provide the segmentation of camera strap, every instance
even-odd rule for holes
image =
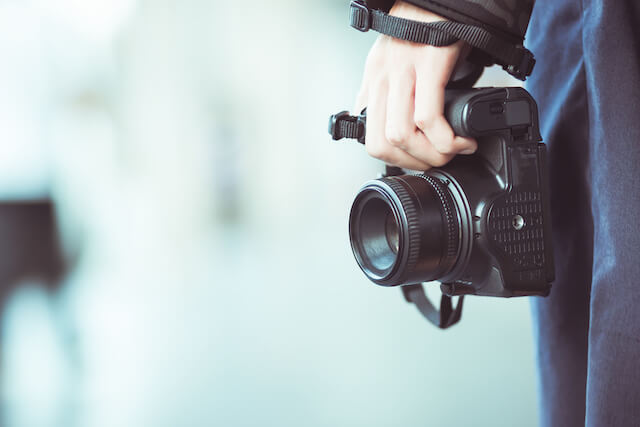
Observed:
[[[390,15],[380,10],[369,8],[365,0],[353,0],[350,5],[350,26],[362,32],[372,30],[396,38],[411,42],[436,46],[448,46],[459,40],[463,40],[473,47],[478,49],[490,56],[493,62],[482,64],[490,65],[494,62],[502,66],[504,70],[516,78],[524,81],[531,73],[536,62],[532,53],[521,44],[509,42],[481,27],[452,21],[422,22],[414,21]]]
[[[414,285],[406,285],[401,288],[406,301],[414,304],[423,316],[434,325],[442,329],[448,328],[454,325],[460,321],[462,312],[464,295],[459,296],[457,304],[453,308],[452,297],[443,293],[441,298],[439,311],[428,298],[424,290],[423,285],[419,284]]]

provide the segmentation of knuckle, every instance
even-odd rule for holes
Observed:
[[[414,115],[414,121],[417,127],[426,133],[433,128],[435,121],[435,116],[429,115],[419,114]]]
[[[389,155],[388,150],[387,150],[382,146],[375,144],[366,144],[365,147],[368,154],[372,157],[383,161],[387,161],[389,157]]]
[[[449,155],[450,154],[455,154],[456,150],[453,131],[444,123],[437,118],[429,123],[427,125],[423,131],[432,143],[434,147],[440,153]]]
[[[403,147],[405,144],[409,136],[409,132],[406,128],[393,125],[388,125],[385,130],[385,136],[388,141],[393,145]]]

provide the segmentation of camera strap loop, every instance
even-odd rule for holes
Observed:
[[[422,22],[414,21],[390,15],[380,10],[368,8],[366,0],[353,0],[350,5],[350,26],[362,32],[372,30],[396,38],[411,42],[436,46],[448,46],[459,40],[464,40],[470,45],[488,54],[494,62],[501,65],[510,74],[516,78],[524,81],[531,73],[535,64],[535,59],[532,53],[521,44],[514,42],[510,42],[493,34],[486,29],[481,27],[452,21]]]
[[[457,305],[453,308],[452,297],[444,294],[442,294],[439,311],[428,298],[421,283],[415,285],[406,285],[401,288],[406,301],[415,304],[418,309],[424,317],[436,326],[442,329],[448,328],[459,322],[462,312],[464,295],[459,296]]]

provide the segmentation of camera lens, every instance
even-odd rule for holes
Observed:
[[[397,255],[399,247],[399,230],[397,222],[391,212],[388,212],[385,223],[385,235],[389,246],[393,253]]]
[[[460,224],[454,200],[447,186],[437,177],[426,175],[406,175],[384,178],[366,183],[358,193],[352,206],[349,223],[349,230],[352,249],[359,266],[370,279],[380,285],[391,286],[435,280],[442,277],[451,271],[457,259],[460,245]]]
[[[376,193],[371,193],[363,200],[362,207],[363,214],[358,225],[358,233],[362,238],[358,246],[363,259],[372,271],[381,276],[386,271],[393,266],[397,256],[399,248],[399,225],[391,206],[381,198],[376,197]]]

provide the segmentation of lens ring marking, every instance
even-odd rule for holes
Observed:
[[[448,190],[440,179],[431,176],[426,174],[422,174],[418,176],[424,179],[431,184],[441,202],[443,211],[444,211],[447,225],[447,259],[455,258],[457,254],[459,245],[458,238],[458,229],[455,212],[454,202]]]

